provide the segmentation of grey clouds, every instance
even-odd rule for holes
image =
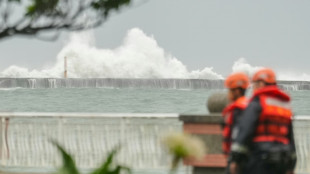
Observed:
[[[238,58],[244,57],[252,64],[258,66],[268,66],[282,72],[310,73],[309,67],[310,61],[310,20],[310,1],[304,0],[294,1],[284,0],[241,1],[243,0],[229,1],[201,0],[151,0],[140,6],[127,9],[118,14],[113,15],[108,22],[95,30],[96,43],[98,48],[114,48],[121,44],[122,40],[129,29],[137,27],[149,35],[153,35],[161,47],[184,63],[190,69],[201,69],[212,66],[216,72],[224,75],[230,73],[232,65]],[[64,32],[56,42],[48,42],[22,37],[16,37],[0,41],[0,71],[11,65],[15,65],[39,69],[54,63],[58,53],[64,45],[68,36],[68,32]]]

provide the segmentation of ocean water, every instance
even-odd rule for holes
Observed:
[[[223,89],[189,89],[185,90],[177,89],[139,88],[40,88],[36,89],[24,88],[2,88],[0,91],[0,112],[91,112],[114,113],[177,113],[204,114],[208,113],[206,106],[207,99],[213,92],[223,92]],[[293,108],[295,115],[310,115],[310,90],[298,90],[296,91],[288,91],[292,98]],[[15,147],[16,142],[28,142],[28,138],[14,126],[14,120],[10,120],[9,147]],[[167,170],[144,169],[145,171],[134,170],[133,174],[167,174]],[[177,174],[187,174],[189,169],[182,166]],[[26,135],[30,132],[37,129],[31,129],[26,125],[19,125],[18,127],[26,126]],[[136,139],[147,145],[149,138]],[[70,137],[77,137],[75,130],[73,134],[64,134]],[[146,137],[155,138],[152,134],[145,133]],[[25,169],[17,167],[13,171],[22,171]],[[80,134],[79,138],[83,139],[84,134]],[[10,148],[13,155],[14,153],[14,148]],[[16,152],[15,155],[22,155]],[[135,140],[135,135],[131,139]],[[32,143],[36,141],[29,140]],[[18,147],[15,151],[19,151]],[[39,143],[42,143],[42,138]],[[16,134],[17,131],[20,135]],[[46,171],[45,167],[43,170]],[[34,135],[39,135],[34,133]],[[108,139],[113,140],[113,138]]]
[[[206,106],[206,102],[209,95],[215,92],[224,91],[222,90],[192,89],[183,90],[179,89],[161,89],[151,88],[147,89],[125,88],[66,88],[42,89],[8,88],[10,89],[0,89],[0,112],[91,112],[114,113],[182,113],[203,114],[208,113]],[[295,115],[310,115],[310,91],[305,90],[305,91],[300,90],[298,91],[288,91],[292,98],[293,112],[294,110]]]

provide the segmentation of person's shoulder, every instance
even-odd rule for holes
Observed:
[[[253,103],[258,102],[260,101],[260,97],[258,96],[254,96],[251,101],[250,103],[255,102]]]
[[[242,115],[244,110],[240,108],[235,108],[233,111],[233,115],[236,116],[241,116]]]
[[[262,107],[261,106],[260,97],[258,96],[256,96],[252,98],[247,108],[256,109],[257,110],[261,110]]]

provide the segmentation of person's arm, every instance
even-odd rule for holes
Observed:
[[[231,149],[231,155],[230,160],[234,162],[240,163],[248,153],[248,149],[250,145],[256,129],[258,122],[262,109],[259,98],[257,97],[250,102],[248,106],[244,111],[240,120],[235,130],[233,130],[233,143]]]
[[[232,137],[232,142],[235,141],[237,130],[239,129],[238,127],[240,123],[240,122],[243,112],[244,111],[238,108],[236,108],[235,110],[234,108],[233,115],[234,116],[233,119],[232,132],[231,139]]]
[[[238,124],[240,121],[240,119],[242,115],[243,111],[241,109],[237,108],[233,110],[233,128],[235,128]]]
[[[290,140],[291,152],[292,150],[291,155],[291,161],[288,167],[288,172],[289,170],[292,174],[295,168],[297,159],[296,156],[296,150],[294,137],[293,126],[294,125],[290,124],[289,131],[289,135],[288,135]]]
[[[237,128],[238,130],[238,124],[239,126],[240,122],[243,112],[244,111],[238,108],[236,108],[235,110],[234,108],[233,114],[233,118],[232,135],[232,142],[234,141],[233,136],[234,138],[234,132],[236,133]],[[231,161],[231,163],[229,163],[228,169],[230,174],[237,174],[239,169],[238,170],[238,166],[235,162]],[[231,158],[232,152],[231,154],[230,152],[228,159],[229,161]]]

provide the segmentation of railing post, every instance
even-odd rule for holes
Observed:
[[[5,140],[6,135],[4,134],[6,134],[6,130],[5,130],[6,128],[5,123],[6,125],[5,117],[1,117],[1,125],[0,123],[1,127],[0,126],[1,134],[1,165],[4,166],[7,164],[7,156],[8,158],[6,143],[6,138]]]
[[[4,138],[3,140],[3,131],[4,133],[3,128],[4,127],[2,121],[2,116],[0,119],[1,119],[0,124],[0,132],[1,130],[0,134],[1,138],[0,136],[0,150],[1,164],[3,167],[4,163],[4,154],[3,156],[4,152],[3,146],[4,148],[3,144],[4,146],[3,142]]]
[[[64,146],[63,141],[63,119],[61,116],[58,120],[58,135],[57,139],[58,143],[59,143]]]
[[[126,118],[121,118],[120,127],[120,142],[119,140],[120,145],[124,148],[125,130],[126,122]],[[123,161],[121,162],[125,161],[125,155],[127,154],[121,153],[120,154],[120,161]],[[122,149],[121,152],[123,151],[124,152]]]

